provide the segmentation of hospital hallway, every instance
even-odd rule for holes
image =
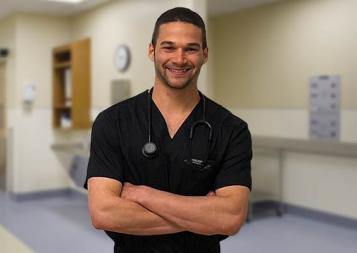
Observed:
[[[17,199],[6,193],[0,191],[0,253],[29,253],[33,252],[40,253],[75,253],[84,252],[89,253],[112,252],[112,242],[105,234],[92,228],[87,210],[86,196],[82,193],[64,192],[55,193],[50,196],[25,197]],[[222,253],[248,252],[253,253],[296,253],[315,253],[319,252],[330,253],[356,253],[357,247],[357,231],[355,226],[339,225],[296,214],[285,213],[281,218],[265,214],[244,225],[239,234],[229,238],[222,242]]]

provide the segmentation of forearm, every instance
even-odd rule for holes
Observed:
[[[92,218],[94,226],[98,229],[121,233],[136,235],[150,235],[169,234],[183,231],[183,229],[173,223],[168,221],[138,204],[132,201],[113,196],[104,200],[100,209],[92,212],[94,214]]]
[[[224,196],[183,196],[170,193],[143,186],[144,192],[137,200],[139,204],[169,221],[192,232],[209,235],[216,234],[226,234],[228,235],[235,234],[241,225],[242,221],[245,219],[246,211],[244,205],[236,205],[237,201],[231,202]],[[242,203],[242,201],[237,202]]]

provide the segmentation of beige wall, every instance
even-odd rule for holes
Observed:
[[[5,127],[9,127],[9,119],[10,115],[7,111],[14,108],[15,86],[15,64],[16,60],[15,53],[16,43],[15,39],[16,35],[16,20],[14,16],[0,19],[0,46],[10,49],[10,55],[4,60],[2,64],[5,65],[5,93],[6,91],[5,100],[5,105],[6,109],[4,117],[5,117]],[[4,174],[6,170],[6,186],[12,189],[13,183],[13,173],[14,175],[13,164],[7,160],[5,163],[5,157],[6,157],[10,156],[10,152],[5,146],[5,139],[2,139],[2,155],[3,165],[4,167],[6,163],[6,168],[2,167],[3,172]],[[3,137],[7,135],[7,131],[4,129],[2,129],[2,133]],[[7,152],[6,156],[5,156],[4,152]]]
[[[15,76],[15,51],[16,43],[15,45],[16,29],[16,21],[14,16],[8,17],[0,20],[0,47],[8,48],[11,51],[5,62],[6,66],[6,73],[5,77],[6,85],[6,106],[9,108],[13,108],[14,106],[15,88],[14,90]]]
[[[16,35],[17,46],[16,55],[17,59],[16,72],[17,81],[16,104],[20,106],[22,103],[22,95],[26,84],[31,83],[36,84],[36,93],[35,108],[51,108],[52,102],[52,58],[51,51],[53,47],[71,42],[70,31],[70,22],[65,18],[60,18],[27,14],[18,14],[16,18]]]
[[[214,93],[217,100],[248,122],[251,132],[255,135],[307,139],[309,138],[308,81],[312,75],[329,74],[337,74],[342,76],[341,132],[340,141],[357,143],[357,102],[355,98],[357,93],[357,75],[355,69],[357,62],[357,26],[357,2],[353,0],[286,0],[223,16],[210,19],[210,27],[212,32],[214,57]],[[285,152],[283,158],[283,200],[288,203],[357,219],[357,201],[350,201],[357,196],[357,159]],[[270,191],[276,184],[274,180],[267,180],[277,166],[276,158],[255,154],[253,161],[253,184],[255,189]]]
[[[6,71],[5,66],[6,68],[5,62],[0,61],[0,190],[4,190],[5,188],[6,176],[6,156],[5,133],[4,129],[5,129],[5,80]]]
[[[5,84],[6,78],[5,80],[6,74],[6,62],[1,60],[0,61],[0,138],[1,138],[3,134],[3,130],[5,127],[5,94],[6,90],[5,89]]]
[[[215,72],[215,96],[217,100],[230,107],[249,108],[273,108],[306,109],[308,105],[308,81],[311,76],[323,74],[338,74],[342,76],[342,109],[357,109],[357,101],[354,96],[357,92],[357,73],[354,68],[357,64],[357,35],[357,14],[356,16],[357,2],[353,0],[287,0],[240,12],[211,19],[212,29],[214,36],[214,49],[216,57],[214,66]]]
[[[3,106],[5,103],[5,84],[6,66],[5,61],[0,60],[0,106]]]
[[[68,186],[70,182],[66,172],[62,167],[61,163],[50,148],[57,134],[53,132],[51,125],[52,78],[51,69],[51,49],[54,47],[70,40],[69,22],[65,19],[25,14],[16,14],[11,19],[15,23],[12,28],[15,35],[11,45],[10,57],[6,60],[12,71],[13,75],[8,75],[13,81],[7,82],[7,86],[12,92],[7,111],[8,117],[8,148],[8,166],[7,170],[10,175],[8,180],[9,190],[19,193],[33,190],[56,189]],[[36,97],[34,105],[30,109],[23,106],[22,100],[25,85],[31,83],[36,86]],[[16,64],[11,65],[12,58]]]

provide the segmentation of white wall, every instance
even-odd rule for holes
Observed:
[[[308,80],[312,75],[329,74],[340,74],[342,78],[341,142],[357,143],[357,100],[355,100],[357,76],[353,66],[357,64],[356,44],[357,2],[353,0],[287,0],[223,16],[210,19],[210,26],[213,32],[215,98],[239,116],[247,121],[253,135],[307,139],[309,118],[308,105]],[[288,203],[357,219],[357,202],[353,201],[357,195],[357,159],[295,153],[287,152],[284,156],[284,185],[283,200]],[[256,189],[265,190],[275,187],[275,181],[266,179],[277,165],[276,158],[256,155],[253,164],[254,185]]]

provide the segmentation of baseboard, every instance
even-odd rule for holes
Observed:
[[[63,188],[65,189],[48,190],[44,191],[40,191],[24,193],[9,193],[10,197],[16,201],[36,200],[43,199],[58,197],[85,198],[86,200],[87,196],[86,193],[70,188]]]
[[[357,219],[347,217],[340,215],[333,214],[322,211],[312,209],[291,204],[286,203],[282,203],[281,208],[282,216],[286,213],[314,220],[322,221],[323,222],[357,230]],[[255,214],[254,214],[253,219],[255,219],[254,217],[261,218],[265,217],[268,215],[277,214],[277,210],[279,210],[279,202],[275,201],[263,201],[254,203],[253,208]]]
[[[312,219],[322,221],[328,223],[337,225],[352,229],[357,230],[357,219],[355,219],[347,217],[340,215],[333,214],[325,212],[312,209],[299,206],[290,204],[284,204],[284,211],[290,214],[301,216]]]

